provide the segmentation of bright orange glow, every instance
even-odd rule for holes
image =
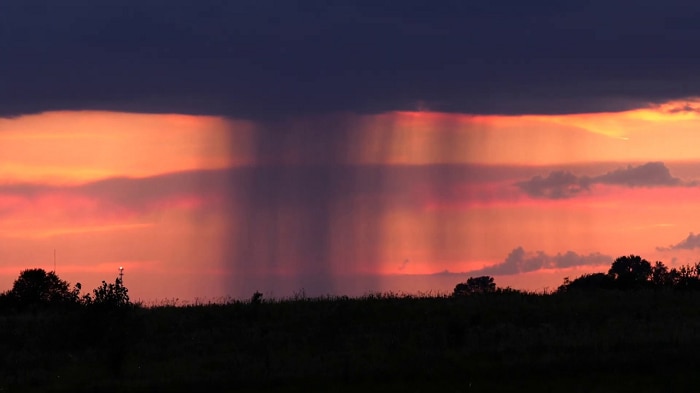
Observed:
[[[56,184],[71,184],[118,176],[143,177],[166,173],[190,170],[217,169],[248,163],[249,157],[252,127],[249,123],[228,121],[221,118],[179,115],[149,115],[86,111],[82,112],[53,112],[10,119],[0,119],[0,183],[25,182],[36,182]]]
[[[266,291],[265,280],[274,275],[287,284],[276,296],[336,278],[336,282],[318,290],[397,290],[450,291],[456,282],[485,267],[502,264],[520,246],[530,255],[556,256],[571,251],[581,255],[598,253],[613,257],[633,253],[671,265],[692,261],[697,250],[671,247],[699,230],[696,219],[700,211],[700,162],[696,146],[700,145],[700,117],[695,99],[625,112],[550,116],[480,116],[423,112],[403,112],[322,118],[322,131],[341,135],[305,132],[317,125],[314,117],[271,124],[203,116],[126,114],[105,112],[54,112],[0,121],[0,291],[9,287],[20,269],[34,267],[52,269],[54,248],[58,255],[57,269],[61,277],[91,288],[117,274],[117,268],[124,265],[126,280],[135,299],[247,296],[255,290]],[[653,161],[661,161],[678,183],[631,187],[622,181],[592,183],[579,193],[552,199],[530,195],[517,185],[538,176],[545,183],[550,172],[565,171],[588,180],[625,167]],[[547,266],[523,273],[496,275],[498,284],[533,290],[554,289],[564,278],[607,268],[599,263],[555,268]],[[344,279],[367,276],[366,286],[345,284]],[[306,282],[296,276],[312,275]]]
[[[358,143],[352,146],[349,155],[352,162],[392,164],[473,163],[531,165],[554,165],[593,162],[620,162],[693,160],[698,156],[694,148],[700,141],[700,135],[696,132],[700,119],[695,107],[700,107],[695,101],[670,102],[657,107],[616,113],[603,113],[539,116],[481,116],[418,112],[397,112],[364,117]]]

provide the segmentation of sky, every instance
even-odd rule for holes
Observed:
[[[132,299],[146,301],[248,298],[257,290],[269,297],[336,295],[357,296],[371,292],[447,293],[470,276],[492,275],[499,286],[538,291],[555,289],[565,278],[607,270],[615,257],[632,254],[673,266],[696,262],[700,239],[700,156],[695,148],[700,140],[700,59],[691,48],[700,36],[695,18],[700,6],[681,1],[654,2],[376,1],[86,1],[10,0],[0,3],[0,290],[9,289],[22,269],[41,267],[88,289],[115,278],[121,266]]]

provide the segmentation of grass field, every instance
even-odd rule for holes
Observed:
[[[522,391],[551,392],[624,391],[696,391],[700,353],[700,292],[650,291],[577,292],[544,295],[509,292],[455,298],[372,295],[361,298],[296,299],[189,306],[142,307],[95,310],[81,308],[0,314],[0,391],[104,391],[212,391],[271,392],[334,391],[475,392]]]

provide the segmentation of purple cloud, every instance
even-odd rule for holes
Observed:
[[[612,257],[598,253],[593,253],[586,255],[581,254],[571,251],[554,255],[549,255],[542,251],[538,251],[531,253],[526,252],[522,247],[517,247],[511,251],[504,261],[494,265],[488,266],[478,270],[469,272],[472,275],[510,275],[535,271],[543,269],[566,268],[580,266],[590,266],[606,264],[613,260]]]
[[[687,183],[678,178],[672,176],[666,166],[661,162],[651,162],[638,166],[633,166],[629,165],[625,168],[618,169],[596,177],[592,180],[596,183],[616,185],[630,187],[676,186],[693,185],[695,183]]]
[[[592,184],[603,184],[627,187],[688,187],[698,185],[693,181],[686,181],[672,176],[668,168],[661,162],[650,162],[639,166],[629,165],[625,168],[617,169],[595,177],[578,176],[568,171],[552,171],[547,177],[535,176],[528,180],[515,183],[518,187],[531,197],[550,199],[562,199],[575,197],[585,191],[589,191]]]
[[[671,245],[667,247],[657,247],[658,251],[683,250],[689,250],[693,249],[700,248],[700,234],[696,235],[691,232],[688,237],[678,243],[674,245]]]

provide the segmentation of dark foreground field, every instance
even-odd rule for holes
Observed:
[[[510,292],[457,298],[435,297],[368,296],[361,299],[310,299],[181,307],[47,310],[0,315],[0,392],[13,391],[140,391],[301,391],[495,392],[500,391],[572,392],[599,391],[695,391],[700,378],[700,292],[649,291],[627,292],[564,293],[551,295],[530,295]]]

